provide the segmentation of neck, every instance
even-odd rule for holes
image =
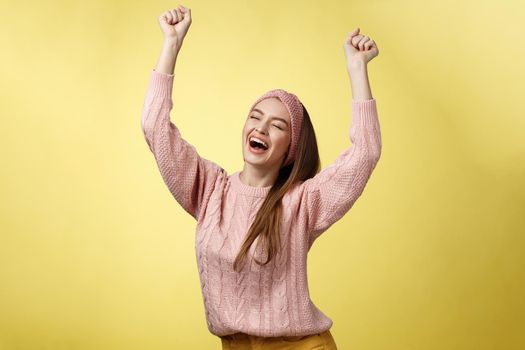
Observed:
[[[251,165],[245,162],[243,170],[239,173],[239,177],[242,182],[246,185],[254,187],[263,187],[270,186],[274,184],[278,176],[278,169],[258,168]]]

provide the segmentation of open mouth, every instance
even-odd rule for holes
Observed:
[[[251,136],[250,136],[248,140],[248,145],[250,150],[255,153],[263,153],[269,149],[267,148],[269,148],[265,142],[255,137]]]

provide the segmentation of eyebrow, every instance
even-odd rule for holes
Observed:
[[[288,123],[285,118],[277,117],[274,116],[272,117],[271,118],[279,120],[283,122],[288,126]],[[265,115],[260,109],[254,108],[253,111],[255,111],[263,115]]]

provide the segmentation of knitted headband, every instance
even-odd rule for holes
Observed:
[[[268,91],[258,98],[253,104],[250,109],[250,113],[255,106],[255,105],[264,99],[275,97],[279,99],[286,107],[289,113],[291,122],[291,143],[290,143],[288,155],[283,164],[283,166],[289,165],[295,159],[295,155],[303,118],[303,107],[298,97],[294,94],[282,89],[274,89],[269,91]]]

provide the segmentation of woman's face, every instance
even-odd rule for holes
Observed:
[[[274,167],[280,168],[286,156],[291,140],[291,126],[289,114],[285,106],[278,98],[272,97],[260,101],[249,113],[243,129],[243,152],[244,160],[254,165],[263,165],[267,167]],[[266,143],[267,149],[250,147],[250,138],[255,137]]]

